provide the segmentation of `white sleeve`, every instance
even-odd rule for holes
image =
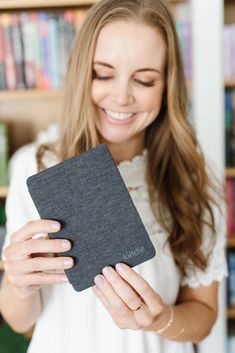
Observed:
[[[216,229],[214,246],[210,254],[211,246],[211,231],[208,226],[204,226],[203,239],[202,249],[204,254],[208,257],[208,266],[206,271],[199,270],[194,268],[186,276],[182,278],[181,285],[184,286],[186,285],[193,288],[196,288],[200,286],[209,286],[212,282],[216,281],[220,281],[228,275],[227,267],[226,254],[226,238],[227,234],[226,219],[226,208],[225,204],[223,200],[221,200],[219,205],[221,210],[214,206],[213,208],[213,212],[215,220],[215,229]]]
[[[6,234],[4,242],[3,249],[9,244],[11,234],[20,228],[26,223],[31,220],[39,219],[39,215],[27,189],[26,180],[29,176],[37,172],[35,155],[36,151],[36,145],[29,145],[22,148],[14,154],[10,162],[10,181],[9,190],[6,202],[6,214],[7,218],[6,227]]]

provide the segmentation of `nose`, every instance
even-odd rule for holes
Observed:
[[[128,82],[122,82],[121,80],[113,83],[112,88],[110,93],[110,97],[113,103],[117,105],[118,106],[127,106],[133,103],[134,103],[135,99],[130,86]]]

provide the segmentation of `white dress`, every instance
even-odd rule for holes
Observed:
[[[67,284],[50,285],[44,286],[41,291],[43,307],[41,315],[36,324],[28,353],[138,353],[193,353],[193,344],[165,340],[152,333],[145,333],[140,331],[124,330],[119,329],[113,322],[110,316],[95,296],[91,288],[79,293],[73,290],[72,285]],[[225,234],[226,230],[224,218],[216,214],[217,230],[217,239],[209,267],[205,273],[197,270],[188,277],[183,278],[172,257],[168,246],[163,247],[167,236],[156,221],[150,207],[145,177],[146,159],[146,150],[141,156],[137,156],[131,161],[121,162],[118,167],[126,185],[131,190],[130,194],[152,241],[156,249],[156,257],[136,267],[135,270],[148,281],[151,286],[157,291],[166,303],[174,305],[181,285],[186,285],[195,288],[201,285],[208,285],[215,281],[220,281],[227,273],[225,254]],[[7,217],[7,234],[5,247],[8,243],[10,234],[18,229],[30,220],[38,220],[39,216],[27,190],[25,182],[27,177],[37,172],[35,157],[35,146],[33,145],[18,152],[14,158],[10,187],[6,205]],[[47,155],[46,165],[51,166],[57,162]],[[208,234],[205,229],[205,239]]]

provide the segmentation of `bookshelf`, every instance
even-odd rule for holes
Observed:
[[[29,90],[25,91],[14,91],[16,92],[4,91],[0,92],[0,110],[1,114],[0,118],[9,123],[11,138],[11,154],[21,146],[31,141],[35,138],[38,131],[45,128],[51,120],[53,121],[58,119],[61,108],[61,99],[63,95],[63,91],[45,90]],[[18,1],[20,0],[0,0],[0,12],[4,10],[9,11],[20,10],[55,9],[77,7],[88,7],[96,1],[80,0],[75,1],[67,0],[64,1],[60,0],[54,1],[50,0]],[[185,0],[170,0],[173,6],[186,2]],[[0,195],[5,198],[7,194],[7,188],[0,190]]]

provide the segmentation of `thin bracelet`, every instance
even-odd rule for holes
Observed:
[[[179,337],[184,333],[186,326],[186,318],[185,313],[183,310],[184,316],[184,320],[183,325],[180,331],[175,335],[170,337],[169,339],[172,340],[170,339],[175,339]]]
[[[156,331],[153,332],[156,334],[160,334],[167,330],[171,325],[174,319],[174,312],[172,307],[170,306],[168,306],[170,313],[170,317],[168,321],[164,327]]]

